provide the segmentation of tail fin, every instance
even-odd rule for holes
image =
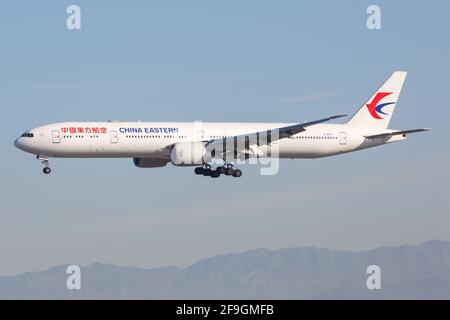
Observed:
[[[364,105],[347,123],[349,125],[361,126],[375,128],[386,129],[388,126],[401,91],[407,72],[399,71],[395,71],[377,91],[372,96]]]

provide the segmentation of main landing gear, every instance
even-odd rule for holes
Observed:
[[[47,175],[51,173],[51,168],[49,166],[49,162],[48,158],[42,157],[38,155],[37,158],[38,160],[42,160],[42,164],[44,165],[43,172],[43,173]]]
[[[213,178],[217,178],[221,175],[223,174],[224,175],[236,177],[241,177],[243,172],[239,169],[235,168],[230,164],[226,164],[222,166],[217,167],[215,170],[211,168],[211,166],[206,164],[200,167],[195,168],[194,172],[197,175],[209,176]]]

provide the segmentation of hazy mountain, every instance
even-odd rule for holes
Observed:
[[[70,291],[66,288],[66,266],[58,266],[44,271],[28,273],[12,277],[0,277],[0,298],[5,299],[21,298],[56,299],[96,298],[105,299],[202,299],[229,299],[265,298],[272,299],[424,299],[450,299],[450,242],[438,241],[429,241],[417,246],[385,247],[363,252],[339,251],[313,247],[280,249],[278,250],[256,249],[244,253],[223,255],[204,259],[186,268],[167,267],[154,269],[144,269],[101,264],[94,264],[82,268],[82,289]],[[368,276],[365,271],[369,265],[378,265],[381,269],[381,290],[367,290],[366,283]]]

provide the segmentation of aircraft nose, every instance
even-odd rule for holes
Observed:
[[[23,148],[23,144],[22,137],[17,138],[14,142],[14,144],[17,148],[22,150]]]

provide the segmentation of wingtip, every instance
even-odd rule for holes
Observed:
[[[333,119],[345,117],[348,115],[346,114],[341,114],[343,115],[338,115],[330,116],[329,119]]]

